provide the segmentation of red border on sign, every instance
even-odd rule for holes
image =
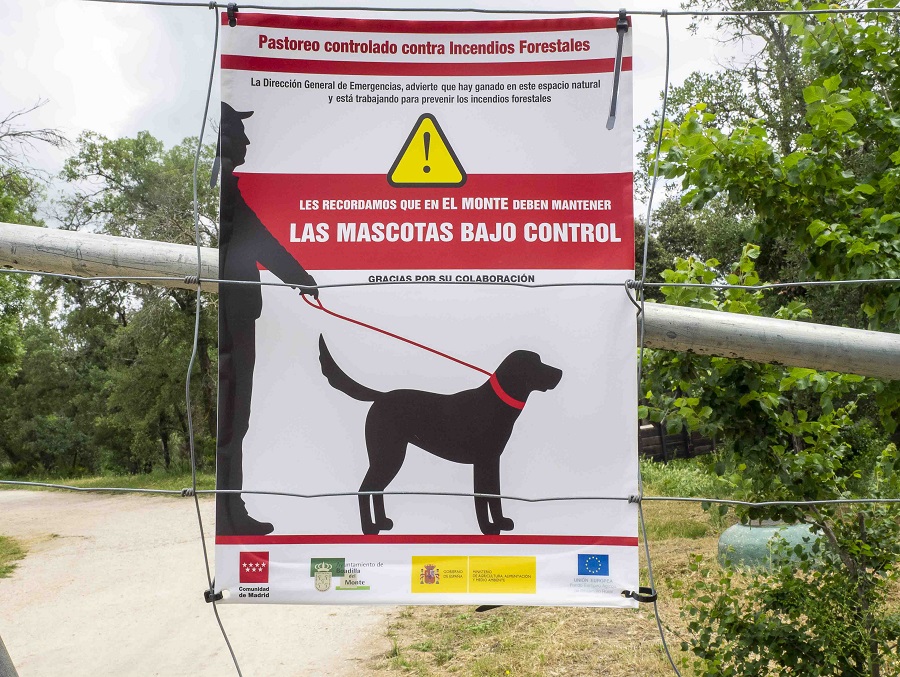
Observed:
[[[447,63],[433,62],[408,62],[340,61],[221,55],[221,68],[228,70],[337,75],[454,76],[464,75],[477,76],[552,75],[602,73],[614,72],[615,58],[579,60],[523,62],[451,62]],[[632,71],[632,57],[622,57],[622,71]]]
[[[500,536],[472,535],[413,535],[284,535],[264,536],[260,535],[234,536],[216,536],[216,545],[287,545],[310,544],[453,544],[551,545],[574,546],[620,546],[637,547],[638,537],[600,536],[530,535],[506,535]]]
[[[332,17],[303,16],[238,12],[237,17],[238,26],[344,32],[361,32],[415,34],[477,34],[547,32],[610,29],[616,28],[617,17],[585,17],[526,19],[522,20],[452,21],[393,20],[377,19],[355,19]],[[228,25],[227,13],[223,12],[221,16],[222,26]],[[631,26],[631,17],[627,19]]]

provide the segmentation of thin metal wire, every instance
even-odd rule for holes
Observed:
[[[192,489],[191,494],[194,500],[203,557],[209,592],[208,600],[212,603],[213,613],[239,677],[243,676],[236,656],[218,611],[216,604],[214,580],[211,573],[197,488],[196,451],[194,429],[192,417],[191,386],[193,367],[197,358],[199,341],[202,292],[199,277],[202,273],[202,254],[200,240],[198,183],[199,166],[210,103],[218,48],[219,26],[218,12],[213,14],[214,26],[214,42],[200,133],[197,144],[192,173],[192,202],[197,260],[197,274],[198,278],[195,301],[196,307],[192,351],[187,370],[185,381],[185,397],[191,468]]]
[[[664,21],[666,52],[663,97],[659,127],[656,143],[653,173],[645,220],[641,278],[636,290],[639,297],[639,309],[638,316],[640,332],[637,380],[639,402],[643,374],[645,347],[645,287],[647,272],[652,207],[659,175],[661,145],[666,120],[669,85],[671,47],[668,12],[664,9],[661,15]],[[643,494],[643,480],[639,467],[638,474],[639,500],[637,501],[640,528],[643,538],[647,567],[649,584],[652,591],[656,591],[649,540],[646,529],[641,498]],[[656,597],[652,602],[656,624],[664,651],[672,669],[677,677],[681,676],[668,645]]]
[[[80,487],[69,485],[39,482],[4,480],[0,480],[0,485],[4,485],[47,488],[80,492],[100,492],[123,493],[167,494],[174,495],[181,495],[183,491],[177,490],[149,489],[143,488],[107,487]]]
[[[755,502],[726,499],[690,497],[644,497],[643,501],[663,501],[704,503],[753,508],[772,507],[782,506],[787,507],[862,504],[900,504],[900,498],[874,498],[803,500],[799,501],[791,500]]]
[[[7,268],[0,268],[0,272],[48,277],[84,282],[104,282],[123,281],[128,282],[179,281],[192,286],[196,284],[241,285],[283,287],[306,291],[327,289],[387,286],[480,286],[528,288],[534,289],[576,287],[622,287],[623,283],[598,281],[590,282],[539,283],[468,281],[371,281],[314,285],[301,285],[279,281],[236,280],[194,276],[84,276]],[[756,285],[735,285],[720,283],[662,283],[628,280],[625,284],[637,289],[644,287],[689,287],[719,289],[739,289],[761,291],[778,288],[876,284],[900,284],[900,278],[874,278],[830,281],[806,281],[771,283]]]
[[[900,284],[900,278],[873,278],[864,280],[834,280],[828,281],[824,280],[766,283],[755,285],[745,285],[721,283],[694,283],[640,282],[644,287],[676,287],[726,289],[738,289],[760,291],[783,288],[798,287],[837,286],[842,285],[865,284],[877,283]]]
[[[574,287],[621,287],[623,282],[586,282],[540,283],[500,282],[470,281],[447,282],[407,281],[388,281],[339,283],[316,285],[301,285],[283,282],[210,278],[198,276],[98,276],[88,277],[71,274],[53,273],[6,268],[0,268],[1,272],[50,277],[85,282],[128,281],[178,281],[193,286],[197,284],[213,284],[285,287],[306,291],[339,288],[417,285],[462,286],[503,286],[533,288]]]
[[[569,501],[623,501],[631,503],[653,502],[681,502],[717,504],[749,508],[817,506],[863,504],[900,504],[900,498],[862,498],[807,500],[790,500],[757,502],[705,497],[633,496],[583,496],[527,497],[500,494],[423,491],[355,491],[308,494],[277,491],[242,489],[202,489],[186,488],[179,490],[115,487],[81,487],[70,485],[28,481],[0,480],[0,485],[31,487],[80,492],[156,494],[189,497],[198,495],[235,494],[251,494],[311,499],[381,495],[386,496],[427,496],[473,498],[491,498],[530,503]]]
[[[529,15],[578,15],[618,16],[619,10],[544,10],[465,8],[432,7],[426,8],[313,5],[279,6],[275,5],[237,3],[240,9],[295,11],[368,12],[406,13],[411,12]],[[627,10],[627,14],[637,16],[684,16],[691,17],[710,16],[776,16],[833,14],[887,14],[900,13],[900,8],[829,8],[810,10],[672,10]],[[226,9],[228,3],[178,2],[165,2],[161,0],[84,0],[90,2],[141,5]]]
[[[428,496],[474,498],[492,498],[529,503],[559,502],[572,501],[613,501],[636,502],[636,496],[582,496],[542,497],[534,498],[499,494],[462,492],[420,491],[355,491],[306,494],[279,491],[238,489],[224,490],[218,490],[198,490],[202,494],[246,494],[278,496],[308,499],[343,497],[376,496]]]
[[[16,274],[23,274],[86,282],[130,281],[183,281],[185,276],[81,276],[72,274],[68,274],[7,268],[0,268],[0,272]]]

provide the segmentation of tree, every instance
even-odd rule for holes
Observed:
[[[695,104],[700,102],[706,105],[705,112],[715,116],[715,127],[727,135],[751,120],[766,131],[772,147],[785,157],[797,149],[798,138],[809,130],[804,89],[821,76],[818,60],[809,57],[801,35],[777,16],[755,14],[704,18],[700,22],[714,22],[722,44],[741,47],[741,55],[720,63],[721,71],[714,73],[694,73],[680,85],[670,88],[668,118],[677,126],[683,123]],[[752,241],[760,246],[760,256],[755,263],[763,280],[780,281],[803,279],[808,273],[806,247],[796,245],[790,228],[757,229],[753,207],[734,204],[720,195],[709,202],[693,202],[679,214],[679,220],[713,223],[723,219],[723,229],[728,232],[736,217],[742,224],[744,242]],[[784,290],[782,297],[805,302],[821,322],[863,328],[869,324],[863,309],[864,289],[818,287]],[[777,0],[702,0],[699,9],[753,10],[784,9],[787,5]],[[703,260],[715,256],[726,268],[738,261],[741,246],[724,248],[712,240],[704,240],[700,251],[691,252]],[[640,126],[639,132],[644,140],[644,161],[638,171],[639,185],[647,183],[646,169],[658,125],[658,116]],[[681,231],[678,221],[669,224],[667,210],[658,210],[654,235]],[[675,256],[685,256],[664,248],[658,250],[665,258],[651,266],[660,269],[673,266]],[[697,235],[715,237],[716,229],[698,229]],[[824,6],[805,0],[793,8]],[[764,302],[766,312],[775,312],[777,305]],[[859,6],[861,2],[851,2],[844,5]]]
[[[49,281],[23,287],[28,293],[21,302],[10,293],[0,297],[0,307],[9,309],[0,320],[0,373],[5,359],[10,364],[0,382],[0,457],[14,473],[76,474],[109,470],[135,473],[180,466],[186,457],[187,419],[184,410],[184,380],[193,338],[196,295],[193,291],[142,287],[120,282]],[[135,137],[111,140],[91,132],[81,136],[61,176],[73,186],[70,195],[57,204],[64,227],[174,242],[193,243],[191,178],[196,140],[189,139],[170,149],[144,131]],[[205,297],[192,399],[200,463],[212,462],[216,429],[216,298]],[[201,243],[216,246],[217,194],[204,181],[201,196]],[[17,200],[18,213],[28,217],[29,201]],[[14,337],[13,348],[5,349],[3,341],[7,335]],[[204,148],[204,158],[211,163],[213,147]]]
[[[766,238],[789,231],[795,246],[806,254],[806,271],[813,279],[900,278],[900,150],[900,113],[894,112],[894,101],[900,93],[900,69],[895,58],[900,44],[896,18],[868,14],[863,19],[832,17],[807,22],[800,16],[785,17],[793,33],[801,38],[803,62],[815,62],[821,75],[802,91],[807,105],[804,121],[793,141],[796,149],[784,154],[759,119],[748,120],[728,132],[722,130],[702,103],[693,106],[681,124],[669,126],[665,132],[663,169],[667,178],[681,178],[685,203],[700,208],[721,195],[735,209],[753,213],[755,231]],[[900,289],[896,284],[867,287],[862,306],[872,328],[896,329],[900,320]]]
[[[75,304],[68,316],[69,326],[84,337],[103,322],[97,317],[116,318],[115,329],[89,342],[98,345],[109,360],[106,366],[107,424],[132,427],[133,452],[120,459],[127,470],[148,469],[160,457],[167,468],[173,460],[172,449],[176,440],[185,441],[188,435],[183,407],[184,372],[190,356],[197,299],[194,291],[106,284],[93,286],[85,297],[68,288],[64,295]],[[88,228],[107,234],[188,244],[194,244],[192,178],[196,139],[187,139],[170,150],[146,131],[131,138],[111,139],[89,132],[78,138],[76,152],[66,163],[62,177],[75,186],[75,193],[63,203],[63,219],[68,229]],[[197,372],[193,380],[194,421],[201,423],[198,445],[208,459],[212,459],[216,429],[216,300],[204,297],[205,310],[198,342]],[[205,181],[200,181],[199,205],[201,245],[216,246],[217,192]],[[205,146],[202,157],[206,166],[212,165],[214,146]]]
[[[733,105],[734,93],[708,82],[693,83],[686,91],[721,96],[713,105],[684,97],[663,132],[661,168],[668,179],[681,179],[681,210],[665,211],[658,239],[670,225],[683,253],[707,252],[713,231],[699,235],[695,226],[711,213],[736,215],[755,247],[747,247],[737,262],[676,258],[665,280],[754,284],[765,280],[900,278],[900,118],[894,108],[900,97],[900,73],[896,61],[900,40],[900,23],[893,15],[728,18],[733,35],[763,37],[762,65],[789,69],[752,98],[744,115]],[[804,501],[898,496],[897,451],[887,435],[896,428],[900,386],[851,376],[690,355],[650,354],[644,387],[648,415],[677,431],[684,425],[723,439],[716,469],[739,499]],[[762,518],[796,520],[813,525],[821,536],[816,557],[778,563],[772,573],[752,576],[747,587],[726,572],[686,590],[694,633],[685,646],[697,656],[699,674],[881,675],[896,654],[900,626],[884,605],[900,559],[897,509],[893,507],[822,505],[741,510],[742,520]],[[900,317],[900,284],[888,284],[755,294],[740,290],[663,288],[665,302],[746,313],[801,319],[812,316],[831,322],[896,331]],[[761,70],[751,63],[751,86]]]
[[[41,174],[29,168],[27,162],[28,151],[38,143],[48,143],[57,147],[65,145],[66,139],[53,129],[29,129],[22,124],[23,118],[43,104],[39,101],[33,106],[10,113],[0,121],[0,222],[23,224],[40,224],[37,214],[39,202],[43,195]],[[22,317],[25,311],[29,295],[28,281],[24,278],[0,273],[0,377],[8,376],[15,372],[23,350],[21,338],[22,332]]]
[[[891,586],[900,576],[900,507],[889,505],[800,505],[738,509],[741,520],[774,519],[810,524],[821,536],[813,558],[799,552],[783,552],[772,574],[747,575],[750,587],[740,587],[728,571],[714,578],[708,571],[700,582],[679,592],[687,599],[693,636],[684,644],[697,658],[697,674],[747,676],[768,674],[877,676],[898,647],[900,626],[886,604]],[[869,393],[884,388],[880,382],[856,376],[714,357],[649,351],[642,390],[646,403],[640,414],[665,423],[671,433],[686,426],[723,440],[715,467],[730,494],[743,501],[830,501],[862,497],[885,498],[900,496],[897,449],[867,416],[859,416]],[[763,293],[732,289],[663,287],[667,303],[759,316]],[[664,274],[667,282],[710,283],[719,277],[718,262],[687,259]],[[740,261],[724,279],[731,285],[754,285],[759,282],[754,263],[760,249],[747,245]],[[810,312],[797,300],[780,307],[777,316],[787,319],[807,318]],[[802,555],[798,562],[787,555]]]

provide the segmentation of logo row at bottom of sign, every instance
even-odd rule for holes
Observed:
[[[412,556],[410,564],[410,584],[412,593],[436,593],[533,594],[537,593],[537,558],[533,556],[473,556],[441,555],[437,556]],[[344,558],[310,558],[308,574],[318,592],[337,591],[366,591],[371,589],[370,580],[385,565],[381,562],[349,561]],[[239,557],[239,583],[244,584],[269,584],[270,551],[241,551]],[[588,553],[572,555],[572,575],[576,577],[610,577],[609,555]],[[268,590],[242,588],[239,597],[268,597]]]

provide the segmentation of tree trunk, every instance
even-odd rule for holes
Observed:
[[[159,422],[159,431],[163,452],[164,464],[166,471],[170,471],[171,459],[169,444],[169,433],[164,416],[161,415]]]

